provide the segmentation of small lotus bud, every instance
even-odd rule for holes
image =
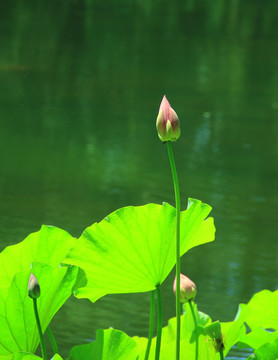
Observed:
[[[156,126],[160,140],[164,142],[169,141],[176,141],[179,137],[181,132],[180,130],[180,126],[178,117],[176,113],[171,107],[165,95],[164,96],[160,106],[159,111],[156,122]]]
[[[196,286],[194,282],[189,279],[189,278],[182,274],[180,274],[180,300],[182,303],[186,303],[187,301],[192,300],[195,298],[196,294]],[[175,295],[176,293],[176,279],[175,277],[173,288]]]
[[[37,278],[33,275],[35,274],[31,273],[28,284],[28,296],[33,299],[38,298],[40,295],[40,287]]]

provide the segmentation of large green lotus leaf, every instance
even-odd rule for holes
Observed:
[[[12,360],[40,360],[43,358],[36,356],[36,355],[24,352],[18,352],[14,354],[13,353]]]
[[[249,359],[264,360],[277,360],[278,356],[278,338],[271,343],[265,343],[254,352],[255,356],[253,355],[249,356],[247,360]]]
[[[268,290],[264,290],[255,294],[251,299],[247,305],[248,313],[246,320],[247,325],[252,329],[254,329],[258,327],[262,327],[266,329],[271,329],[278,330],[278,290],[272,292]]]
[[[17,273],[14,277],[9,288],[0,289],[0,355],[9,355],[19,351],[34,353],[39,343],[39,338],[33,308],[33,300],[29,298],[27,288],[31,270],[28,270]],[[48,265],[39,263],[33,263],[32,272],[37,278],[40,284],[41,294],[37,301],[40,318],[43,331],[44,331],[55,314],[72,293],[72,287],[74,286],[78,270],[76,267],[59,267],[61,266],[52,267]]]
[[[18,244],[6,247],[0,254],[0,288],[9,287],[16,273],[25,270],[29,270],[33,262],[39,262],[47,264],[51,266],[57,266],[64,258],[67,253],[73,245],[75,241],[75,239],[65,231],[55,227],[43,225],[39,231],[31,234],[24,240]]]
[[[97,331],[96,336],[96,340],[90,344],[80,345],[75,347],[71,350],[69,360],[133,360],[137,360],[138,352],[136,342],[131,338],[127,335],[121,331],[112,329],[102,330],[102,329]]]
[[[70,264],[77,265],[85,271],[87,279],[87,285],[77,290],[75,294],[79,298],[88,297],[92,302],[104,295],[114,293],[121,293],[144,292],[155,289],[156,285],[162,283],[175,265],[175,208],[166,203],[162,205],[152,204],[136,207],[129,206],[119,209],[111,214],[99,223],[94,224],[86,229],[66,258],[65,262]],[[212,208],[198,200],[190,199],[187,210],[181,212],[181,255],[193,247],[214,240],[215,230],[212,218],[205,219]]]
[[[42,358],[37,356],[36,355],[24,352],[20,352],[13,354],[13,355],[11,359],[14,360],[42,360]],[[53,360],[64,360],[59,356],[61,355],[56,354],[50,359]]]
[[[211,320],[209,316],[203,313],[198,311],[196,304],[192,303],[195,316],[197,321],[198,329],[196,329],[193,317],[188,303],[184,305],[184,315],[181,316],[181,350],[180,359],[183,360],[195,359],[196,345],[195,341],[198,335],[199,343],[198,350],[200,359],[206,359],[213,360],[218,358],[215,355],[215,351],[211,345],[208,336],[202,335],[202,330],[204,326],[211,323]],[[170,318],[167,326],[163,327],[162,332],[161,352],[160,359],[163,360],[168,360],[175,359],[176,335],[176,318]],[[140,356],[139,355],[139,360],[143,360],[145,355],[147,340],[146,338],[134,337],[135,342],[136,341]],[[152,341],[149,360],[155,359],[156,336]]]
[[[244,323],[246,316],[246,310],[244,305],[241,305],[235,318],[234,321],[228,322],[224,322],[220,323],[219,321],[214,321],[216,322],[206,324],[202,327],[200,323],[200,332],[204,335],[209,335],[209,341],[214,349],[220,350],[221,343],[224,345],[224,357],[228,354],[232,346],[236,344],[241,336],[246,333],[246,328]]]
[[[181,330],[180,359],[182,360],[195,359],[196,353],[196,340],[198,337],[198,353],[200,359],[218,360],[219,356],[215,351],[212,345],[210,338],[202,333],[202,328],[207,324],[211,324],[211,319],[205,314],[198,311],[197,306],[193,303],[193,309],[197,323],[198,328],[196,329],[194,321],[190,309],[189,304],[185,304],[185,314],[181,318]],[[176,340],[176,317],[169,320],[167,327],[163,328],[161,350],[161,360],[167,360],[167,354],[175,354]],[[155,340],[152,348],[154,357]],[[173,360],[176,358],[173,355]]]
[[[225,356],[229,352],[230,348],[236,343],[245,330],[244,322],[245,312],[239,310],[235,320],[233,322],[225,323],[221,323],[218,321],[212,323],[210,317],[203,313],[198,311],[196,304],[192,303],[192,307],[194,312],[197,323],[197,329],[188,303],[184,304],[185,313],[181,317],[181,360],[195,359],[196,351],[196,340],[198,337],[198,347],[199,359],[214,360],[219,360],[219,351],[216,351],[218,346],[216,339],[222,335],[225,347],[224,352]],[[173,318],[168,321],[168,325],[162,329],[161,355],[160,360],[168,360],[176,358],[174,357],[170,357],[169,354],[175,354],[176,338],[176,318]],[[143,338],[134,337],[139,351],[140,356],[139,359],[143,360],[145,352],[147,339]],[[156,338],[153,338],[150,354],[150,360],[155,359],[155,354]]]
[[[138,360],[142,360],[145,359],[145,354],[147,346],[148,340],[147,338],[143,337],[134,336],[132,339],[136,342],[137,346],[138,354],[139,355]],[[153,343],[152,346],[152,353],[155,354],[153,348]],[[156,339],[155,337],[153,340],[152,338],[152,342],[157,340]],[[152,360],[151,356],[150,358],[149,356],[149,360]]]
[[[278,331],[271,332],[267,331],[262,328],[257,328],[246,334],[241,336],[239,340],[238,347],[241,348],[251,348],[256,349],[263,345],[265,343],[270,343],[277,339],[278,339]]]
[[[192,343],[198,336],[203,333],[203,328],[208,325],[212,323],[211,318],[206,314],[202,312],[198,311],[197,305],[192,301],[191,305],[194,313],[197,324],[197,330],[196,328],[194,318],[193,319],[191,308],[188,302],[183,304],[183,315],[181,318],[181,338],[189,338]],[[173,330],[170,332],[170,336],[174,341],[176,334],[176,318],[171,318],[168,323],[167,332],[171,329]]]
[[[234,320],[235,321],[227,322],[222,322],[221,325],[221,331],[223,335],[223,340],[225,347],[224,352],[225,357],[233,346],[238,343],[239,339],[245,334],[246,334],[246,329],[245,322],[247,314],[248,313],[246,308],[242,303],[239,307],[238,312]]]
[[[181,317],[181,325],[180,360],[188,360],[195,359],[196,351],[196,329],[192,317],[190,313],[187,313]],[[176,318],[169,319],[169,321],[167,326],[162,329],[162,338],[161,345],[160,360],[175,360],[176,338]],[[198,349],[199,359],[214,360],[219,360],[219,354],[215,350],[209,336],[199,333],[198,340]],[[139,360],[144,360],[147,340],[146,338],[133,337],[137,344],[138,349],[141,350],[139,354]],[[156,337],[151,340],[152,341],[149,360],[155,360]],[[197,320],[198,326],[202,327],[202,325],[210,321],[209,317],[205,318],[200,312],[200,316]]]

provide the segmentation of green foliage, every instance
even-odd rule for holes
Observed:
[[[188,302],[184,306],[185,313],[181,318],[181,360],[194,360],[196,352],[196,341],[198,337],[198,349],[199,359],[215,360],[219,360],[219,352],[216,339],[220,336],[222,336],[224,340],[225,349],[224,353],[227,354],[232,346],[236,344],[241,334],[245,333],[244,316],[237,315],[236,319],[232,322],[228,323],[212,322],[211,318],[208,315],[198,311],[196,304],[193,304],[194,313],[197,320],[197,329],[195,326],[194,320]],[[175,354],[176,318],[169,319],[169,321],[167,326],[163,328],[162,334],[161,353],[160,359],[163,360],[170,359],[174,359],[174,355],[169,357],[169,354]],[[142,342],[142,338],[135,337],[139,349],[141,348],[142,350],[139,357],[140,360],[144,360],[144,343]],[[154,359],[155,345],[155,339],[153,340],[150,355],[150,359]],[[234,331],[230,331],[232,327]]]
[[[127,292],[148,291],[163,282],[175,264],[174,234],[175,230],[175,209],[167,203],[162,205],[150,204],[137,207],[125,207],[114,212],[102,221],[87,228],[77,241],[63,230],[54,227],[42,226],[41,230],[30,235],[19,244],[7,247],[0,255],[0,360],[33,360],[42,359],[34,354],[40,342],[33,309],[33,300],[28,297],[27,284],[32,271],[40,285],[41,293],[38,299],[38,308],[43,332],[55,314],[75,289],[79,297],[87,297],[93,301],[106,294]],[[225,357],[233,345],[238,344],[239,348],[250,347],[254,349],[254,354],[247,359],[272,360],[278,358],[278,291],[273,292],[265,290],[254,295],[248,304],[241,304],[234,321],[222,323],[218,321],[213,322],[209,316],[198,311],[196,304],[192,303],[192,313],[189,303],[184,304],[184,313],[181,318],[181,360],[194,360],[198,351],[198,359],[218,360],[220,348],[224,349]],[[147,342],[147,338],[131,337],[121,331],[111,329],[97,331],[96,338],[92,343],[76,346],[71,350],[69,360],[144,360]],[[193,247],[213,240],[215,230],[212,218],[205,219],[212,208],[196,200],[190,199],[187,210],[181,212],[181,255]],[[160,360],[174,360],[176,341],[176,318],[171,318],[162,331],[161,351]],[[151,344],[149,360],[153,360],[155,356],[156,337]],[[57,353],[51,360],[63,360]],[[245,322],[251,330],[246,334]],[[68,265],[60,266],[64,259]],[[80,266],[83,271],[72,264]]]
[[[244,306],[240,305],[236,316],[234,320],[235,321],[227,322],[222,322],[221,325],[221,331],[223,335],[224,347],[225,345],[224,351],[224,355],[226,356],[233,345],[234,345],[238,342],[240,337],[243,336],[246,332],[246,328],[244,324],[246,320],[246,310]]]
[[[33,354],[28,353],[24,352],[18,352],[14,354],[11,358],[13,360],[37,360],[41,359],[41,358]],[[58,358],[56,359],[58,360]]]
[[[72,349],[68,360],[132,360],[136,360],[138,352],[136,342],[131,338],[127,335],[121,331],[112,329],[105,330],[98,330],[96,336],[96,340],[89,344],[77,346]]]
[[[17,351],[24,351],[35,352],[39,342],[39,338],[37,330],[35,318],[33,312],[33,301],[28,297],[27,290],[27,285],[31,271],[18,272],[14,277],[10,287],[4,289],[0,289],[0,332],[2,335],[0,339],[0,350],[1,354],[6,354],[13,353]],[[73,285],[74,285],[77,273],[77,268],[56,268],[40,263],[34,263],[32,269],[41,284],[41,297],[37,300],[43,332],[55,314],[71,294]]]
[[[75,239],[65,231],[55,227],[43,225],[39,231],[31,234],[23,241],[15,245],[9,246],[3,250],[0,256],[0,276],[1,280],[0,287],[4,288],[10,285],[14,275],[18,272],[24,270],[29,270],[32,263],[39,262],[53,266],[58,266],[62,261],[67,253],[73,245],[75,241]]]
[[[165,202],[163,205],[152,204],[136,207],[129,206],[117,210],[100,222],[94,224],[86,229],[64,261],[70,264],[77,265],[85,271],[87,279],[87,285],[77,290],[75,295],[80,298],[88,297],[92,302],[107,294],[117,293],[145,292],[155,289],[156,285],[162,283],[175,265],[175,209]],[[212,218],[205,219],[212,208],[198,200],[190,199],[187,210],[181,212],[181,255],[193,247],[214,240],[215,229]]]
[[[260,326],[266,329],[278,329],[278,290],[272,292],[268,290],[263,290],[252,297],[248,304],[248,316],[246,320],[247,323],[250,328],[253,329]]]
[[[241,348],[249,347],[254,349],[254,355],[250,356],[249,359],[266,360],[274,360],[278,358],[278,318],[277,314],[278,308],[278,291],[272,292],[268,290],[264,290],[254,295],[246,306],[246,318],[245,320],[248,326],[252,330],[247,334],[241,336],[238,346]],[[272,329],[272,331],[268,331],[265,329]]]
[[[39,338],[33,311],[33,301],[28,296],[27,287],[31,271],[35,274],[39,282],[41,290],[41,295],[38,299],[38,306],[42,327],[44,331],[55,314],[71,294],[77,277],[78,269],[74,267],[61,267],[59,264],[65,256],[69,249],[73,245],[74,240],[69,234],[62,230],[52,227],[43,226],[41,230],[28,236],[25,240],[18,244],[6,248],[0,255],[0,271],[1,275],[0,300],[0,355],[9,355],[19,351],[35,352],[39,342]]]
[[[266,343],[270,343],[277,339],[278,339],[278,331],[270,332],[266,330],[265,331],[262,327],[258,327],[252,331],[247,334],[242,335],[240,338],[238,345],[239,348],[250,348],[257,349]]]
[[[15,353],[11,358],[13,360],[39,360],[43,358],[37,356],[36,355],[24,352],[17,352],[19,353]],[[59,356],[61,355],[56,354],[50,359],[53,360],[64,360]]]
[[[265,343],[256,350],[255,351],[254,355],[252,355],[246,360],[250,359],[257,360],[277,360],[278,356],[278,338],[271,343]]]

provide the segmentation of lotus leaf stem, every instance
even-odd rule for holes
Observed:
[[[221,346],[220,353],[220,360],[224,360],[224,356],[223,349]]]
[[[197,330],[198,324],[197,326],[197,321],[195,313],[192,302],[192,300],[191,298],[188,302],[189,304],[193,319],[196,331],[196,335],[195,350],[195,360],[198,360],[199,341],[199,333],[198,335]]]
[[[46,329],[46,332],[47,334],[52,347],[54,355],[57,354],[58,354],[58,349],[56,341],[54,336],[52,332],[48,326]]]
[[[157,336],[156,343],[155,360],[159,360],[160,354],[161,341],[162,329],[162,305],[161,296],[160,285],[159,283],[156,287],[157,301]]]
[[[150,302],[150,313],[149,326],[149,330],[148,341],[145,356],[145,360],[148,360],[151,346],[153,334],[154,324],[155,306],[155,290],[152,290],[150,293],[151,297]]]
[[[173,180],[175,196],[176,208],[176,284],[178,284],[176,287],[176,360],[180,360],[180,316],[181,312],[180,303],[180,285],[179,287],[180,281],[180,195],[178,178],[175,164],[171,141],[167,141],[167,145],[168,155],[170,163]]]
[[[42,356],[43,360],[47,360],[47,356],[45,344],[42,331],[41,325],[38,312],[37,303],[37,298],[33,298],[33,302],[34,312],[36,320],[38,330],[40,339],[41,348]]]

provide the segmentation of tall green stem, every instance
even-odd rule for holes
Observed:
[[[56,341],[54,336],[52,332],[48,326],[46,329],[46,332],[47,334],[52,347],[54,355],[57,354],[58,354],[58,349]]]
[[[159,283],[156,287],[157,299],[157,336],[156,345],[155,360],[159,360],[160,354],[161,341],[162,329],[162,305],[161,296],[160,285]]]
[[[176,208],[176,285],[177,283],[176,290],[176,331],[176,360],[180,360],[180,315],[181,311],[180,304],[180,195],[178,179],[174,158],[173,153],[171,141],[167,141],[167,147],[168,153],[171,169],[173,180],[175,196]]]
[[[196,331],[197,330],[197,321],[194,309],[193,308],[192,300],[191,298],[188,302],[189,304],[193,319],[195,327]],[[198,352],[199,348],[198,344],[199,340],[199,334],[196,332],[196,340],[195,347],[196,345],[195,350],[195,360],[198,360]]]
[[[155,306],[155,290],[154,290],[150,292],[151,297],[150,302],[150,313],[149,326],[149,330],[148,341],[145,356],[145,360],[148,360],[151,346],[153,334],[154,324]]]
[[[223,349],[221,346],[220,353],[220,360],[224,360],[224,356]]]
[[[43,360],[47,360],[47,357],[45,344],[44,340],[41,326],[38,311],[37,304],[37,300],[38,299],[34,298],[33,299],[34,312],[38,329],[40,340],[42,356]]]

